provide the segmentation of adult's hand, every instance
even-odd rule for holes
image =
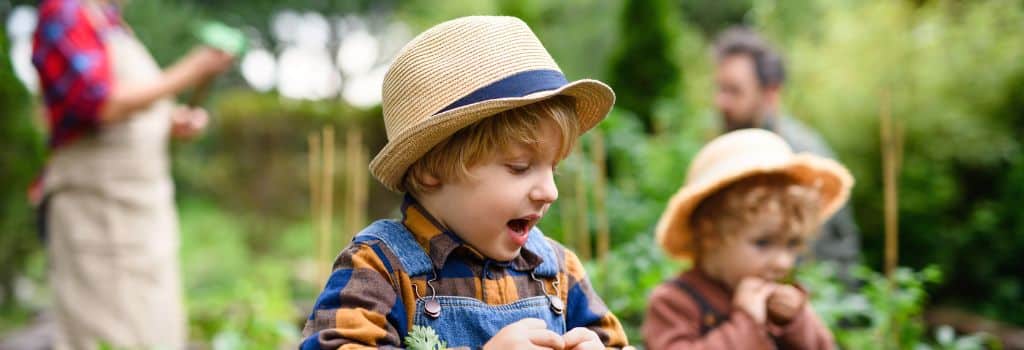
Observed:
[[[234,57],[226,52],[206,46],[201,46],[194,49],[165,71],[160,78],[155,81],[142,84],[117,84],[100,109],[100,118],[103,123],[112,123],[122,120],[147,107],[159,99],[175,95],[190,87],[194,86],[216,74],[222,73],[231,67]]]
[[[202,132],[208,124],[209,119],[207,111],[202,108],[195,108],[184,106],[179,106],[174,111],[171,118],[172,125],[171,130],[172,137],[176,139],[189,139],[193,138]]]

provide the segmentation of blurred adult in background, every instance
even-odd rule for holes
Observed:
[[[89,0],[43,0],[39,6],[39,22],[34,38],[32,60],[38,71],[47,113],[49,157],[46,169],[30,194],[40,204],[41,232],[46,239],[50,281],[55,297],[54,307],[59,329],[55,340],[57,349],[94,349],[103,343],[117,348],[148,349],[156,348],[177,349],[186,347],[186,324],[178,259],[179,237],[168,151],[169,138],[190,138],[204,130],[208,117],[205,110],[176,105],[174,95],[231,67],[233,56],[211,48],[197,47],[168,69],[161,69],[120,16],[119,1]]]
[[[797,152],[808,152],[816,155],[836,159],[835,155],[821,136],[811,128],[783,112],[781,98],[786,76],[786,70],[782,57],[762,38],[748,28],[734,27],[726,30],[717,38],[714,49],[716,63],[715,80],[716,87],[715,104],[721,116],[725,132],[746,128],[762,128],[777,133]],[[839,268],[839,273],[847,282],[851,282],[848,272],[849,267],[857,262],[859,254],[859,230],[854,220],[851,210],[848,205],[825,223],[812,251],[816,259],[835,262]]]

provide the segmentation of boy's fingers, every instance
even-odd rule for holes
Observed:
[[[768,306],[769,310],[776,312],[787,312],[792,309],[792,305],[780,300],[776,299],[769,299]]]
[[[762,298],[766,299],[773,293],[776,288],[775,284],[769,283],[765,283],[758,287],[758,294],[760,298]]]
[[[547,329],[532,329],[527,331],[529,341],[535,346],[557,350],[561,350],[565,348],[565,342],[561,336]]]
[[[765,281],[759,278],[755,277],[747,277],[743,278],[737,287],[737,291],[756,291],[765,284]]]
[[[533,329],[546,329],[547,325],[545,321],[540,319],[534,318],[525,318],[514,323],[509,326],[516,326],[521,327],[528,330]]]
[[[599,341],[588,341],[577,345],[573,347],[566,346],[565,350],[604,350],[605,348],[603,344]]]
[[[581,327],[578,327],[573,329],[566,333],[563,337],[565,343],[565,347],[570,349],[582,343],[589,341],[595,341],[600,342],[600,337],[596,333],[589,329]]]

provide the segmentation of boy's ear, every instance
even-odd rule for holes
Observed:
[[[694,228],[693,233],[694,237],[693,238],[695,246],[699,249],[704,251],[716,248],[721,242],[721,238],[715,233],[713,224],[708,220],[698,220]]]
[[[424,186],[431,187],[439,187],[441,184],[441,180],[436,176],[432,174],[427,173],[422,175],[420,179],[419,179]]]

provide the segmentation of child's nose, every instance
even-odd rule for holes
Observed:
[[[553,174],[548,174],[543,177],[536,186],[533,187],[530,193],[530,200],[547,203],[551,203],[558,199],[558,191],[554,179]]]
[[[784,273],[789,271],[793,266],[795,262],[795,255],[788,253],[779,253],[773,258],[772,263],[773,267],[777,270]]]

